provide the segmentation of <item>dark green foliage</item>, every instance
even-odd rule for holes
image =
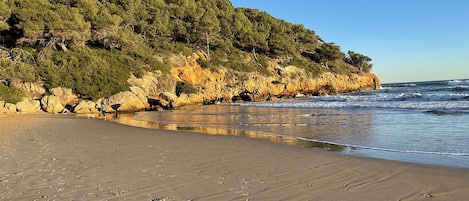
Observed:
[[[7,78],[16,78],[20,79],[24,81],[32,81],[30,82],[38,81],[38,78],[36,74],[36,67],[37,65],[34,56],[35,53],[34,50],[28,49],[22,49],[18,48],[8,49],[4,48],[0,50],[0,77]]]
[[[345,63],[347,63],[356,67],[360,70],[364,72],[370,72],[372,65],[370,62],[373,60],[367,56],[357,53],[356,53],[353,51],[348,51],[348,55],[344,58]]]
[[[264,12],[254,9],[234,8],[229,0],[108,0],[104,1],[88,0],[5,0],[0,2],[0,76],[31,81],[44,81],[47,87],[63,86],[72,88],[75,92],[87,98],[98,98],[124,90],[128,87],[126,80],[131,74],[139,76],[146,71],[160,70],[167,73],[171,67],[162,59],[177,54],[188,55],[199,53],[206,55],[206,59],[198,60],[202,67],[213,69],[223,66],[239,71],[269,73],[267,69],[269,61],[275,59],[285,65],[294,65],[304,68],[314,76],[327,71],[345,74],[353,71],[352,65],[366,72],[372,68],[366,56],[358,54],[351,54],[343,60],[344,55],[336,44],[323,42],[313,31],[307,29],[302,25],[295,25],[275,18]]]
[[[139,65],[133,59],[128,56],[113,52],[85,48],[83,49],[78,49],[65,52],[54,52],[49,60],[40,61],[39,73],[44,80],[48,88],[61,86],[70,88],[87,98],[95,98],[107,96],[126,90],[128,87],[127,80],[130,75],[130,66],[135,66]]]
[[[217,60],[213,60],[209,61],[205,59],[199,58],[197,61],[199,65],[203,68],[214,69],[215,67],[213,63],[215,62],[212,62]]]
[[[0,4],[0,32],[6,30],[8,30],[10,28],[8,23],[7,21],[10,17],[11,11],[9,7],[7,5],[5,1],[1,1]]]
[[[268,62],[269,58],[265,55],[257,55],[255,56],[251,53],[241,51],[236,49],[230,54],[224,54],[223,51],[218,50],[213,53],[213,59],[209,60],[199,58],[198,63],[204,68],[215,69],[219,66],[222,66],[230,68],[236,71],[245,72],[259,72],[266,75],[270,73],[267,69]]]
[[[0,82],[0,100],[4,101],[7,103],[11,103],[16,104],[16,103],[21,101],[25,96],[23,92],[21,90],[14,88],[9,87]]]
[[[182,94],[188,94],[197,93],[197,90],[192,84],[184,82],[177,82],[176,85],[176,89],[175,91],[177,96],[180,96]]]
[[[320,46],[315,49],[315,53],[311,55],[311,59],[317,63],[320,63],[328,67],[328,62],[338,60],[344,57],[344,55],[339,46],[334,44],[335,43],[322,43]]]
[[[354,68],[348,64],[345,63],[339,60],[336,60],[329,63],[329,68],[331,72],[338,74],[347,75],[351,75],[351,74],[355,68]]]
[[[286,62],[283,63],[284,66],[291,65],[301,67],[305,69],[312,77],[316,77],[320,75],[325,72],[329,72],[329,69],[320,66],[320,64],[313,62],[304,57],[296,57]]]

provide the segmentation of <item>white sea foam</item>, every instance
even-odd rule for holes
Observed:
[[[412,150],[401,150],[397,149],[387,148],[374,147],[357,145],[342,143],[333,142],[329,141],[324,141],[312,139],[301,137],[297,137],[297,139],[304,141],[316,142],[317,143],[329,144],[333,145],[346,147],[358,149],[367,149],[372,150],[389,152],[404,153],[424,154],[437,155],[459,156],[469,156],[469,153],[465,153],[447,152],[426,151]]]
[[[448,85],[469,85],[469,80],[450,80],[452,81],[448,81]]]

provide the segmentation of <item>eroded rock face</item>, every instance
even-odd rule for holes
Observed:
[[[137,78],[132,75],[130,79],[129,77],[128,83],[133,87],[137,87],[141,89],[145,94],[152,95],[158,95],[159,93],[170,92],[174,92],[176,85],[177,80],[171,75],[167,74],[163,74],[160,70],[156,72],[148,72],[144,74],[141,78]]]
[[[190,83],[200,89],[198,94],[183,94],[176,98],[174,102],[174,107],[195,104],[211,103],[221,101],[259,101],[270,100],[277,97],[294,97],[299,94],[319,95],[348,92],[352,91],[376,89],[380,86],[379,80],[374,74],[366,74],[362,75],[352,74],[351,76],[341,75],[337,75],[330,73],[326,73],[316,78],[312,78],[302,69],[294,66],[282,67],[271,64],[270,68],[273,73],[268,76],[257,73],[249,73],[237,72],[224,68],[217,69],[216,71],[202,68],[193,60],[194,58],[188,57],[185,65],[172,68],[171,75],[179,81]]]
[[[207,69],[203,68],[197,63],[198,55],[194,55],[187,57],[174,57],[171,63],[176,66],[171,69],[170,74],[165,74],[159,71],[146,73],[140,78],[132,76],[127,80],[131,87],[127,91],[121,92],[110,97],[97,100],[98,101],[81,100],[69,89],[61,87],[54,88],[49,90],[51,95],[41,98],[43,110],[52,113],[58,113],[66,107],[74,107],[73,112],[82,114],[99,112],[101,101],[105,102],[107,112],[122,111],[138,111],[153,108],[161,108],[166,109],[188,105],[211,104],[222,102],[247,101],[262,101],[285,97],[294,97],[298,95],[321,95],[363,90],[372,90],[380,87],[380,80],[373,74],[353,74],[349,76],[326,73],[314,78],[310,77],[305,70],[294,66],[282,67],[272,61],[267,68],[272,72],[268,75],[257,73],[238,72],[227,68]],[[39,101],[28,99],[14,105],[0,102],[0,113],[15,111],[26,113],[36,112],[40,110]],[[18,86],[33,93],[41,93],[41,97],[45,92],[38,84],[16,82]],[[176,94],[176,87],[178,83],[190,84],[194,88]]]
[[[40,105],[40,101],[37,100],[25,99],[22,101],[17,103],[16,106],[16,110],[21,113],[35,113],[40,111],[41,109]]]

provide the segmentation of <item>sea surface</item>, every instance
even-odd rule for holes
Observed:
[[[151,112],[141,112],[129,117],[120,117],[124,122],[139,126],[177,130],[188,130],[202,133],[244,136],[263,139],[278,143],[285,143],[300,146],[336,151],[346,154],[442,166],[469,168],[469,79],[467,80],[453,80],[405,83],[383,84],[381,90],[334,95],[307,97],[288,99],[283,99],[267,102],[250,102],[229,104],[211,105],[178,110]]]

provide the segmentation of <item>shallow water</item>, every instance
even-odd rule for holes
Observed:
[[[119,120],[146,127],[180,130],[187,130],[212,134],[233,135],[246,136],[307,147],[322,148],[338,151],[348,154],[436,165],[469,168],[469,83],[466,79],[465,80],[445,81],[383,85],[383,89],[377,91],[318,97],[309,97],[269,102],[256,102],[221,105],[202,106],[189,109],[154,112],[142,112],[130,117],[121,116]]]

